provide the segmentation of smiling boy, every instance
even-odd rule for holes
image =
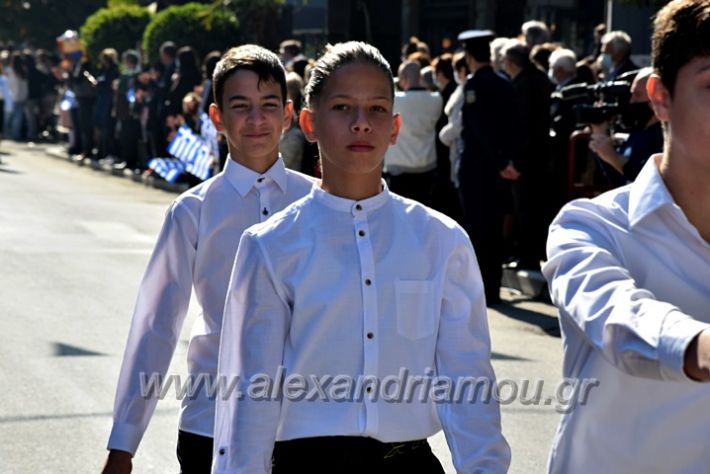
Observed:
[[[169,208],[160,234],[140,287],[119,379],[114,410],[114,422],[108,445],[110,451],[104,473],[131,472],[131,461],[157,403],[157,397],[141,393],[141,380],[156,374],[164,376],[169,366],[187,311],[193,288],[201,310],[193,327],[187,352],[189,377],[197,382],[203,376],[214,377],[217,370],[217,358],[224,303],[232,264],[242,232],[251,225],[267,220],[271,215],[309,192],[313,181],[304,175],[286,169],[277,151],[281,133],[291,123],[292,105],[286,98],[285,72],[277,56],[263,48],[251,44],[228,50],[217,65],[213,77],[215,103],[210,106],[210,116],[217,130],[228,138],[229,157],[223,172],[179,196]],[[214,413],[214,401],[202,385],[196,396],[183,399],[179,425],[177,454],[182,474],[210,472]]]

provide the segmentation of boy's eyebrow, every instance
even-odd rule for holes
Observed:
[[[233,95],[228,98],[228,101],[239,100],[248,101],[251,99],[247,97],[242,95]],[[280,100],[281,98],[279,95],[275,94],[268,94],[270,95],[261,96],[260,99],[263,100],[270,100],[274,99],[276,100]]]
[[[697,74],[703,73],[709,70],[710,70],[710,62],[708,62],[697,68],[696,73]]]

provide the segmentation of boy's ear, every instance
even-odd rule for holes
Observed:
[[[314,128],[314,120],[315,118],[312,110],[304,107],[301,110],[299,118],[299,125],[306,139],[307,140],[312,143],[316,142],[316,138]]]
[[[390,136],[390,144],[394,145],[396,142],[400,129],[401,128],[402,118],[400,113],[395,113],[394,118],[391,135]]]
[[[284,119],[282,128],[284,132],[289,129],[292,125],[293,113],[294,109],[292,100],[287,100],[284,109]]]
[[[658,119],[662,122],[669,122],[670,116],[671,94],[661,81],[660,77],[656,74],[652,74],[648,79],[646,86],[646,91],[654,111]]]
[[[217,131],[223,133],[224,131],[224,126],[222,122],[221,116],[221,112],[217,104],[213,103],[209,107],[209,116],[215,127]]]

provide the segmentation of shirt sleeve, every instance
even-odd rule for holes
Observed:
[[[151,385],[150,381],[162,380],[168,370],[187,311],[191,294],[193,269],[197,242],[197,221],[185,206],[176,201],[168,211],[156,245],[144,275],[138,294],[118,383],[114,407],[114,421],[107,448],[135,453],[157,404],[160,394],[160,386]]]
[[[582,200],[566,205],[551,226],[547,245],[548,261],[542,270],[549,284],[552,299],[560,312],[560,316],[577,328],[584,339],[604,356],[606,360],[620,370],[630,375],[661,380],[689,380],[683,369],[685,350],[695,336],[710,325],[696,320],[668,302],[658,301],[651,291],[639,286],[623,262],[623,256],[615,244],[611,229],[619,229],[620,224],[610,218],[610,210],[599,209],[593,201]],[[653,271],[653,263],[648,262],[648,271]]]
[[[245,231],[240,241],[226,299],[219,354],[218,375],[225,382],[225,386],[237,386],[239,390],[224,392],[217,399],[216,410],[213,473],[247,473],[251,474],[271,472],[271,461],[281,409],[281,398],[273,395],[280,392],[280,380],[277,376],[283,357],[284,345],[290,319],[290,308],[275,278],[269,262],[255,237]]]
[[[437,375],[449,377],[455,384],[465,379],[474,378],[483,386],[493,387],[497,381],[491,364],[490,340],[482,279],[474,251],[468,239],[461,238],[453,253],[448,260],[443,290],[442,309],[436,351]],[[501,431],[499,403],[493,398],[480,393],[478,398],[452,399],[437,403],[438,414],[442,424],[456,470],[460,473],[506,473],[510,462],[510,449]]]

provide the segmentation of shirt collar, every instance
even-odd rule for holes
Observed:
[[[238,192],[243,197],[247,195],[253,187],[266,181],[271,180],[275,182],[282,192],[286,193],[287,183],[287,175],[284,163],[280,155],[276,161],[265,173],[261,174],[257,173],[232,159],[228,156],[224,171],[224,173],[227,179]]]
[[[381,207],[389,201],[390,195],[386,182],[382,179],[382,191],[376,195],[363,200],[352,200],[336,196],[327,192],[322,189],[319,182],[315,183],[311,191],[311,196],[317,201],[337,211],[348,212],[355,216],[362,213],[369,213]]]
[[[646,163],[635,180],[630,186],[629,197],[629,223],[632,228],[647,216],[662,207],[674,203],[673,199],[660,174],[658,168],[662,155],[658,154],[652,156]]]

